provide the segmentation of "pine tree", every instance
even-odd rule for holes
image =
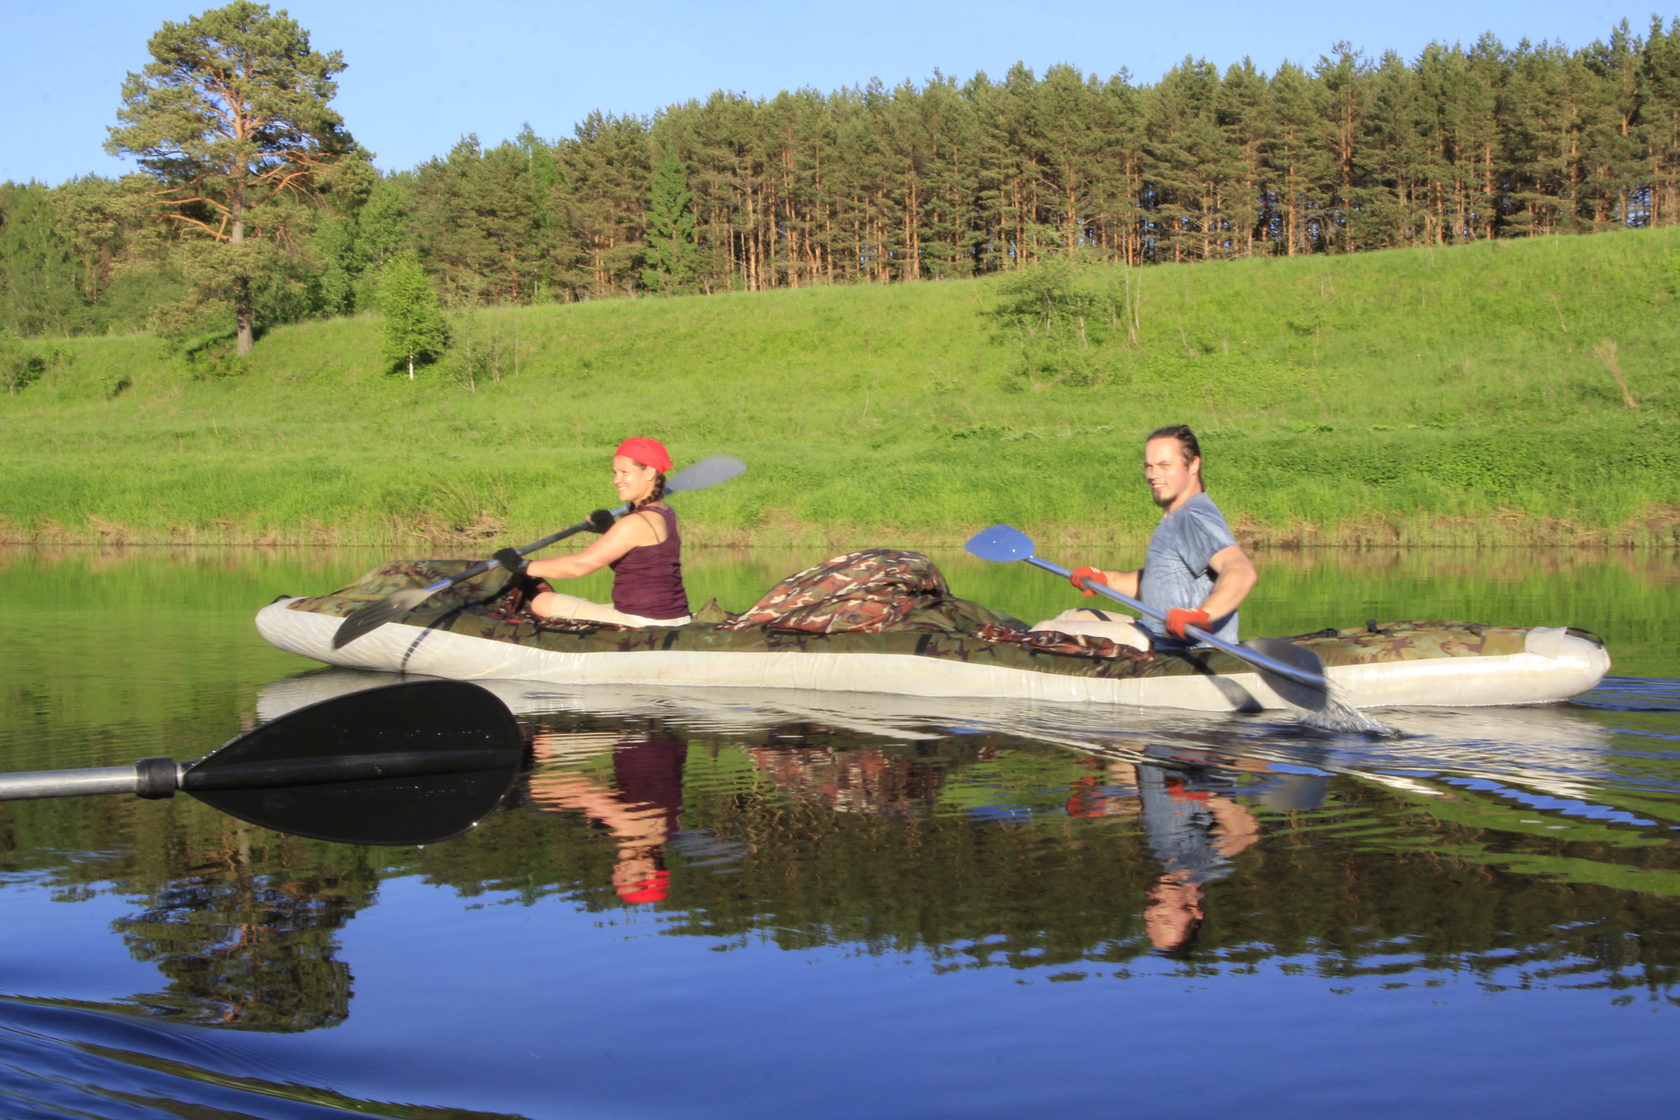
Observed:
[[[287,219],[283,202],[318,199],[318,179],[329,164],[359,151],[338,114],[328,106],[337,89],[333,77],[345,67],[339,52],[320,54],[311,49],[308,33],[283,13],[272,15],[266,5],[237,0],[180,24],[166,22],[148,44],[153,61],[123,82],[120,126],[111,128],[106,147],[112,154],[135,154],[155,183],[159,216],[201,232],[218,250],[205,258],[207,274],[226,283],[233,309],[239,355],[248,354],[254,342],[253,256],[246,243]]]
[[[1321,57],[1314,76],[1322,91],[1327,114],[1322,134],[1319,177],[1328,206],[1324,224],[1326,249],[1348,252],[1361,247],[1369,236],[1360,226],[1370,200],[1367,189],[1366,119],[1371,93],[1371,64],[1346,41],[1334,46],[1334,57]]]
[[[585,275],[571,277],[572,284],[583,293],[595,297],[633,292],[639,280],[641,257],[647,243],[644,213],[652,184],[646,125],[638,119],[591,113],[575,130],[575,137],[560,148],[559,162],[566,185],[564,222],[582,253]]]
[[[1649,186],[1650,221],[1652,225],[1667,224],[1680,218],[1680,19],[1672,20],[1666,33],[1659,19],[1653,17],[1641,59],[1642,76],[1646,97],[1638,121],[1638,145],[1645,162],[1645,179]]]
[[[1315,192],[1313,134],[1322,116],[1314,87],[1299,66],[1285,62],[1270,81],[1265,111],[1267,140],[1262,144],[1267,197],[1272,214],[1267,233],[1287,256],[1318,249],[1313,218],[1322,206]]]
[[[65,237],[56,193],[38,184],[21,185],[0,182],[0,330],[9,329],[24,337],[70,331],[80,326],[88,307],[78,284],[77,266],[71,242]]]
[[[693,196],[687,185],[687,172],[681,161],[668,153],[660,161],[654,171],[648,207],[647,244],[641,276],[642,285],[652,292],[664,294],[685,294],[695,290],[697,275],[696,221],[692,206]]]
[[[1368,157],[1373,185],[1378,188],[1372,196],[1360,248],[1415,246],[1427,242],[1429,235],[1429,130],[1428,113],[1418,76],[1391,50],[1380,60],[1372,76],[1371,108],[1366,125],[1371,149]]]

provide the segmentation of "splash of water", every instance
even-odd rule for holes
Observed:
[[[1303,723],[1314,728],[1337,734],[1356,734],[1374,738],[1400,738],[1406,735],[1404,731],[1385,724],[1371,715],[1351,705],[1333,691],[1327,692],[1325,705],[1318,709],[1302,709],[1300,718]]]

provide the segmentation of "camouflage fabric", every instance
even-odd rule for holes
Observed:
[[[886,549],[872,549],[842,555],[803,570],[779,582],[753,606],[720,625],[721,630],[738,630],[753,627],[814,633],[880,632],[894,627],[915,609],[949,597],[949,590],[939,569],[921,553]]]
[[[1102,638],[1049,631],[1029,632],[1022,622],[951,595],[941,571],[922,553],[889,549],[869,549],[838,556],[783,579],[753,606],[721,624],[718,629],[732,631],[760,628],[771,631],[825,634],[852,633],[936,633],[962,636],[985,643],[1006,644],[1035,652],[1078,657],[1127,660],[1152,657]]]
[[[1491,626],[1457,621],[1424,620],[1380,623],[1372,620],[1362,627],[1323,630],[1289,639],[1318,654],[1326,665],[1355,665],[1446,657],[1515,655],[1524,651],[1528,627]]]
[[[1009,642],[1031,650],[1055,654],[1125,661],[1131,663],[1152,661],[1156,655],[1151,651],[1141,651],[1104,637],[1089,635],[1074,635],[1051,630],[1032,631],[1018,630],[1005,633],[986,630],[979,635],[993,641]]]

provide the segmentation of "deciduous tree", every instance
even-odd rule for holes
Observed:
[[[385,354],[394,366],[405,364],[408,378],[413,381],[416,363],[434,360],[443,354],[449,343],[449,328],[438,298],[416,255],[411,252],[402,254],[387,263],[381,272],[378,293],[385,320]]]

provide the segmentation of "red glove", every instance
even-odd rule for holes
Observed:
[[[1165,623],[1168,633],[1180,640],[1186,640],[1185,626],[1193,626],[1205,629],[1211,620],[1207,610],[1199,609],[1171,608],[1166,612]]]
[[[1101,570],[1087,566],[1083,566],[1074,570],[1070,575],[1070,581],[1074,587],[1080,590],[1085,597],[1091,597],[1096,593],[1085,587],[1082,581],[1086,580],[1106,586],[1108,581]]]

